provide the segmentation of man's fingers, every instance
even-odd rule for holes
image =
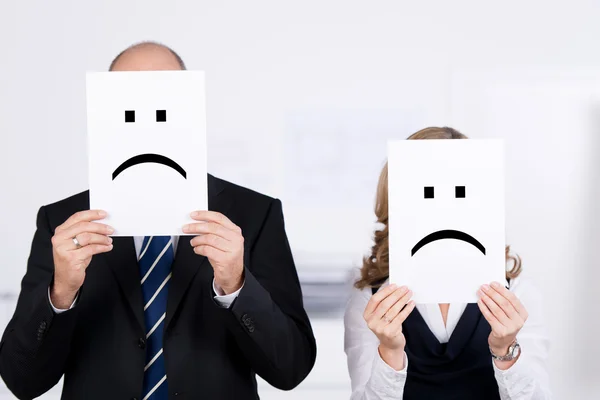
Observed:
[[[70,217],[62,224],[58,226],[55,230],[56,233],[69,228],[75,224],[82,221],[88,221],[88,222],[105,218],[108,214],[102,210],[84,210],[86,211],[81,211],[74,214]]]
[[[194,247],[194,252],[197,254],[202,255],[208,258],[209,259],[218,260],[222,259],[222,258],[226,253],[221,250],[218,249],[208,245],[202,245]]]
[[[61,231],[57,236],[61,239],[68,239],[70,240],[74,237],[85,232],[106,235],[112,234],[115,230],[113,228],[105,224],[94,222],[80,221],[70,227],[66,229]]]
[[[184,233],[199,234],[212,234],[223,238],[229,240],[233,240],[240,235],[238,233],[219,224],[214,222],[201,222],[188,224],[183,228]]]
[[[86,232],[76,235],[77,240],[81,247],[86,246],[91,244],[95,244],[108,245],[112,244],[113,239],[108,236],[95,233]],[[72,245],[73,249],[78,249],[73,241]]]
[[[232,243],[229,241],[221,237],[214,234],[204,234],[199,236],[194,237],[190,242],[193,247],[195,247],[203,245],[207,245],[213,247],[222,251],[227,252],[232,251]]]
[[[241,232],[241,229],[227,218],[226,216],[218,212],[210,211],[195,211],[190,214],[191,218],[198,221],[214,222],[227,228],[231,230]]]
[[[372,317],[377,319],[381,319],[385,313],[387,313],[392,306],[402,297],[408,292],[408,288],[406,286],[402,286],[396,290],[379,304],[372,315]]]
[[[97,254],[104,253],[108,252],[112,250],[113,246],[112,244],[108,245],[93,244],[86,246],[74,251],[75,253],[81,260],[88,259]]]
[[[363,315],[365,319],[369,317],[374,311],[377,307],[381,301],[391,294],[398,287],[394,284],[384,287],[380,288],[370,299],[366,307]]]
[[[492,282],[490,286],[494,290],[507,299],[515,309],[520,316],[523,320],[527,319],[527,312],[525,308],[521,302],[516,295],[498,282]]]

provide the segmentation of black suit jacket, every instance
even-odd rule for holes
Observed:
[[[168,297],[164,342],[164,350],[170,399],[258,399],[255,373],[277,388],[288,390],[298,385],[312,369],[316,354],[316,346],[309,321],[303,307],[301,290],[284,227],[281,201],[209,176],[209,209],[223,213],[242,229],[245,240],[245,285],[230,308],[222,308],[214,302],[212,287],[213,271],[207,259],[194,253],[188,241],[191,237],[181,236],[175,257]],[[59,315],[52,311],[48,298],[48,289],[53,277],[52,237],[55,228],[77,211],[89,209],[88,191],[66,199],[40,208],[37,218],[37,227],[16,310],[0,342],[0,373],[10,390],[21,399],[35,398],[48,390],[64,375],[63,399],[141,399],[145,357],[145,338],[140,274],[132,237],[115,237],[113,251],[93,257],[75,307]]]

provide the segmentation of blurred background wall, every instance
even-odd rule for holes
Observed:
[[[498,137],[506,139],[507,241],[524,259],[525,273],[534,278],[545,296],[545,315],[553,346],[549,363],[556,399],[593,399],[600,391],[600,382],[595,378],[600,352],[598,246],[600,242],[600,47],[600,2],[591,0],[481,2],[476,0],[392,1],[305,0],[296,2],[268,0],[210,2],[206,1],[106,0],[101,2],[24,0],[0,2],[0,280],[0,329],[9,321],[25,267],[38,207],[87,189],[85,72],[106,70],[113,57],[126,46],[145,39],[161,41],[179,51],[189,68],[207,71],[208,169],[217,176],[282,199],[287,227],[319,346],[318,362],[312,374],[295,392],[281,393],[261,383],[263,399],[348,399],[350,391],[342,345],[343,329],[341,318],[352,272],[369,246],[373,223],[372,207],[377,176],[385,160],[387,139],[404,137],[428,125],[450,125],[475,138]],[[43,398],[57,399],[61,391],[57,387]],[[12,397],[0,382],[0,399]]]

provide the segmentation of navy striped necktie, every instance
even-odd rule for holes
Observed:
[[[171,276],[171,269],[174,258],[174,250],[172,238],[168,236],[152,236],[144,238],[138,262],[140,266],[142,291],[144,303],[144,311],[146,335],[146,360],[144,370],[143,393],[143,400],[163,400],[168,398],[168,393],[166,367],[164,360],[163,349],[164,323],[166,315],[168,286]]]

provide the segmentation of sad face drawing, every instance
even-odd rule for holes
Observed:
[[[412,288],[416,302],[465,302],[476,301],[476,290],[482,282],[501,281],[504,277],[504,248],[505,244],[504,221],[504,192],[503,147],[501,140],[408,140],[389,142],[388,164],[390,267],[390,280]]]
[[[411,250],[411,256],[414,256],[416,252],[424,246],[435,241],[445,239],[450,239],[459,240],[471,244],[485,255],[486,251],[484,246],[476,239],[472,236],[462,231],[450,229],[443,229],[429,234],[418,242]],[[455,186],[455,197],[458,199],[465,198],[466,194],[466,190],[465,186]],[[424,187],[424,198],[429,199],[434,199],[434,187],[428,186]]]
[[[206,135],[204,87],[204,73],[200,71],[134,71],[121,72],[113,71],[87,74],[88,141],[89,151],[90,207],[106,210],[110,217],[106,220],[115,228],[117,236],[175,235],[181,233],[181,227],[189,221],[189,213],[195,209],[207,209]]]
[[[122,172],[131,167],[145,163],[153,163],[160,164],[173,169],[176,171],[185,179],[187,175],[186,171],[175,161],[163,155],[150,153],[140,154],[128,159],[121,164],[113,171],[112,176],[113,180]],[[167,114],[166,110],[156,110],[156,123],[167,122]],[[135,110],[125,110],[125,123],[135,123]]]

